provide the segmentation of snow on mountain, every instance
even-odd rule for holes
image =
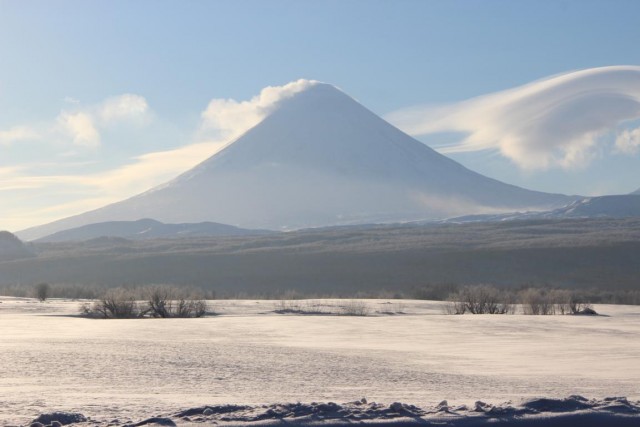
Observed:
[[[141,240],[157,238],[178,238],[189,237],[222,236],[259,235],[271,232],[262,230],[249,230],[223,224],[208,222],[189,224],[165,224],[152,219],[142,219],[135,221],[116,221],[91,224],[71,229],[61,231],[37,240],[41,242],[83,241],[103,237],[116,237],[137,240]]]
[[[486,222],[522,220],[560,219],[583,218],[621,218],[640,217],[640,194],[633,193],[628,195],[614,195],[582,198],[560,208],[548,211],[536,212],[517,212],[497,214],[479,215],[470,215],[448,219],[443,222],[457,223],[476,222]]]
[[[278,103],[264,119],[220,152],[168,183],[126,200],[89,212],[23,231],[19,235],[26,239],[34,239],[62,230],[92,223],[150,218],[173,223],[212,221],[248,228],[284,229],[370,222],[392,222],[443,218],[457,215],[518,210],[545,210],[565,205],[575,199],[567,196],[530,191],[485,177],[438,153],[389,124],[338,89],[328,84],[316,83]]]
[[[640,195],[640,188],[635,191],[629,194],[637,195]]]
[[[552,211],[551,214],[555,217],[576,218],[574,217],[583,218],[605,217],[616,218],[633,217],[640,216],[640,196],[636,195],[613,195],[609,196],[591,197],[578,200],[562,208]]]

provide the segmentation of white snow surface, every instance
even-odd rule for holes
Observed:
[[[365,398],[370,402],[403,402],[429,408],[446,399],[450,406],[463,404],[473,408],[477,400],[499,404],[537,397],[562,398],[575,394],[600,399],[610,396],[626,396],[629,400],[640,399],[640,306],[595,305],[595,309],[604,316],[444,315],[441,302],[402,300],[365,300],[372,314],[365,317],[274,314],[278,301],[211,301],[211,307],[220,315],[198,319],[160,319],[104,320],[77,317],[80,301],[52,300],[42,303],[29,299],[0,297],[0,425],[26,425],[40,414],[57,411],[79,412],[103,426],[116,419],[119,425],[196,407],[229,404],[258,405],[286,402],[351,402]],[[316,301],[330,310],[346,302],[337,300]]]

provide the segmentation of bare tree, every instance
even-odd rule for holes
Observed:
[[[49,284],[47,283],[41,283],[37,285],[36,284],[35,291],[36,297],[42,302],[44,302],[49,297],[51,289]]]
[[[509,292],[504,290],[500,290],[492,286],[484,285],[466,286],[456,293],[450,296],[450,303],[447,312],[454,314],[463,314],[467,313],[476,314],[501,314],[514,313],[513,295]]]
[[[554,289],[549,291],[548,292],[549,296],[555,305],[555,313],[565,315],[571,312],[570,304],[571,298],[571,291],[564,289]]]
[[[146,310],[141,309],[139,304],[135,299],[131,291],[121,288],[106,290],[102,298],[95,302],[92,308],[93,312],[98,315],[105,318],[131,318],[142,317],[146,314]]]
[[[370,312],[370,308],[368,304],[364,301],[360,300],[354,300],[350,300],[345,302],[341,307],[341,314],[348,316],[367,316]]]
[[[150,315],[154,317],[162,318],[179,317],[183,318],[192,317],[201,317],[205,315],[207,310],[207,305],[205,300],[192,292],[190,294],[187,290],[166,286],[153,286],[148,288],[147,304]]]
[[[582,313],[587,309],[592,309],[592,305],[588,302],[586,298],[582,293],[578,291],[573,291],[569,303],[569,307],[572,314],[578,314]]]
[[[523,308],[524,314],[533,315],[550,315],[555,314],[555,301],[553,301],[551,293],[542,289],[530,288],[520,292],[520,298]]]

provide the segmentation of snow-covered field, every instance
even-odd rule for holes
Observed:
[[[79,301],[54,300],[41,303],[31,299],[0,297],[0,425],[25,425],[42,413],[57,411],[79,412],[104,425],[115,419],[114,425],[174,414],[187,408],[228,404],[259,405],[283,402],[353,402],[366,397],[367,404],[401,402],[431,409],[446,399],[451,408],[464,404],[473,409],[477,400],[500,405],[508,400],[516,407],[522,399],[538,397],[563,398],[574,394],[597,399],[613,396],[625,396],[631,401],[640,400],[640,306],[599,305],[594,308],[605,316],[443,315],[442,302],[366,300],[371,312],[367,317],[340,316],[284,315],[272,312],[280,304],[273,301],[215,301],[210,304],[221,315],[197,319],[100,320],[77,317]],[[345,301],[323,300],[328,312]]]

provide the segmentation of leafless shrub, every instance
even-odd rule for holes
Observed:
[[[301,309],[301,303],[298,301],[294,301],[282,299],[275,302],[274,307],[274,312],[280,314],[285,314],[292,313],[296,314],[300,313]]]
[[[375,311],[380,314],[390,315],[405,314],[406,312],[406,304],[400,301],[392,302],[388,301],[380,304],[381,306],[380,310]]]
[[[587,298],[582,292],[559,289],[548,289],[531,288],[521,291],[519,295],[524,314],[532,315],[575,314],[581,314],[592,307],[591,303],[587,302]]]
[[[164,286],[152,286],[147,289],[147,300],[148,312],[150,316],[158,318],[170,318],[175,317],[182,318],[201,317],[205,315],[207,310],[207,305],[205,300],[196,295],[188,294],[185,290],[174,287]]]
[[[146,314],[146,310],[142,309],[139,304],[128,290],[121,288],[107,290],[101,299],[95,302],[91,309],[93,315],[105,318],[135,318],[142,317]]]
[[[450,297],[450,301],[443,306],[443,310],[445,314],[454,315],[461,315],[467,313],[467,307],[465,302],[460,301],[456,300],[459,298],[458,292]]]
[[[520,292],[520,300],[522,304],[524,314],[531,315],[550,315],[555,314],[555,304],[551,297],[551,293],[543,289],[529,288]]]
[[[406,304],[405,304],[401,302],[395,302],[392,306],[392,312],[396,314],[404,314],[406,311]]]
[[[91,306],[85,304],[80,307],[81,313],[88,316],[108,318],[138,318],[147,316],[159,318],[169,318],[178,317],[182,318],[201,317],[207,313],[207,304],[205,300],[182,289],[166,286],[152,286],[143,289],[141,293],[145,295],[144,302],[138,302],[141,289],[130,289],[118,288],[109,290]]]
[[[174,298],[173,293],[171,288],[162,286],[155,286],[148,289],[147,304],[149,308],[150,314],[153,317],[166,318],[171,317],[172,305],[171,307]]]
[[[371,309],[368,304],[364,301],[360,300],[348,300],[340,307],[342,315],[351,316],[366,316],[370,313]]]
[[[579,314],[585,311],[585,309],[592,309],[592,304],[586,300],[585,296],[581,292],[575,291],[571,293],[571,297],[569,303],[569,308],[572,314]]]
[[[449,314],[463,314],[467,313],[476,314],[508,314],[514,312],[514,308],[513,297],[510,292],[498,289],[492,286],[482,285],[477,286],[467,286],[456,293],[450,296],[450,302],[445,309]]]
[[[571,313],[570,303],[572,294],[571,291],[563,289],[555,289],[548,291],[549,297],[553,302],[555,306],[555,313],[563,315]]]
[[[97,314],[94,310],[94,308],[92,304],[88,302],[84,302],[80,304],[79,308],[79,312],[82,316],[91,317],[96,317]]]
[[[48,297],[49,299],[51,289],[50,285],[47,283],[41,283],[35,286],[35,293],[36,297],[39,301],[44,302]]]
[[[280,314],[292,314],[315,315],[329,314],[319,302],[311,300],[278,300],[274,306],[274,312]]]

